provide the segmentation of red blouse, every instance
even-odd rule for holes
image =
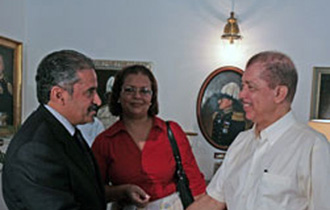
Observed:
[[[100,134],[93,143],[92,149],[100,168],[101,175],[106,185],[110,182],[114,185],[129,184],[133,184],[137,185],[143,189],[151,196],[151,200],[155,200],[171,194],[176,191],[175,177],[174,176],[176,165],[173,154],[167,134],[167,128],[165,122],[158,117],[154,117],[153,127],[150,132],[147,140],[142,151],[137,146],[127,131],[122,121],[118,121],[112,126]],[[195,196],[205,192],[206,185],[203,176],[198,167],[187,138],[180,126],[176,122],[171,122],[171,128],[177,141],[184,169],[189,180],[192,193]]]

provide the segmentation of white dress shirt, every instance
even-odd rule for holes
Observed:
[[[96,117],[94,117],[94,121],[92,122],[80,125],[77,125],[77,127],[81,132],[86,141],[90,147],[91,147],[97,135],[104,131],[105,130],[104,126],[100,120]]]
[[[262,131],[259,137],[255,135],[254,128],[240,133],[230,147],[225,157],[224,162],[211,181],[207,189],[207,194],[218,201],[226,203],[228,210],[330,210],[330,144],[323,135],[315,131],[309,127],[296,121],[291,111],[290,112]]]

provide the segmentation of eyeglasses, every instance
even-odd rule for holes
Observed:
[[[143,96],[151,96],[153,92],[149,88],[145,87],[143,87],[139,88],[130,86],[125,86],[127,87],[123,87],[122,92],[127,95],[133,95],[137,93],[138,93]]]

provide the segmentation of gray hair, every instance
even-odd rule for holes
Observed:
[[[83,54],[73,50],[60,50],[52,53],[43,58],[38,67],[36,77],[35,77],[37,85],[37,95],[39,103],[43,104],[47,104],[50,99],[50,93],[53,86],[59,86],[65,88],[71,95],[73,92],[73,85],[80,79],[77,75],[77,71],[85,69],[94,69],[94,65],[92,60]]]
[[[286,100],[291,103],[293,100],[296,90],[298,79],[298,75],[294,64],[290,58],[286,55],[282,53],[274,51],[266,51],[257,54],[252,57],[247,63],[246,68],[250,66],[255,63],[261,63],[263,66],[263,71],[261,74],[261,78],[267,82],[269,87],[273,89],[274,88],[279,85],[285,85],[288,89],[288,93],[286,97]]]

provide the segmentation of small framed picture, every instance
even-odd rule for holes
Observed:
[[[250,123],[245,118],[245,113],[239,99],[239,95],[241,83],[241,79],[243,71],[236,67],[230,66],[226,66],[217,69],[208,76],[202,85],[199,92],[197,102],[197,115],[199,127],[205,139],[213,146],[222,150],[227,150],[232,142],[241,131],[250,127]]]
[[[12,135],[16,131],[20,124],[21,120],[21,97],[22,75],[22,43],[11,39],[0,36],[0,136],[8,136]]]
[[[311,103],[311,107],[310,118],[311,120],[315,119],[330,120],[330,67],[314,67],[313,72],[312,90]]]

